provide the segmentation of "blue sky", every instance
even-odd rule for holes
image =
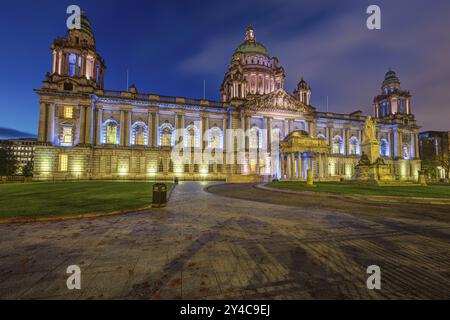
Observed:
[[[379,91],[385,73],[390,66],[397,72],[404,88],[410,90],[413,96],[413,110],[424,129],[449,130],[450,108],[450,0],[423,1],[419,0],[374,1],[356,0],[313,0],[191,1],[145,1],[141,0],[113,1],[16,0],[2,3],[0,15],[0,36],[2,43],[0,54],[0,126],[36,133],[38,124],[38,97],[32,90],[40,86],[46,72],[50,71],[51,63],[50,45],[56,37],[65,35],[66,7],[71,4],[77,4],[86,12],[93,26],[97,42],[97,48],[107,63],[106,84],[107,89],[126,90],[126,69],[130,70],[131,82],[136,84],[140,92],[201,98],[203,94],[203,79],[207,84],[206,93],[208,99],[219,99],[219,88],[234,50],[242,42],[248,25],[254,26],[257,39],[267,47],[271,55],[278,57],[287,74],[286,88],[290,93],[302,75],[313,88],[313,104],[320,110],[326,110],[326,101],[329,96],[329,110],[335,112],[351,112],[359,109],[372,114],[372,99]],[[378,4],[382,10],[382,31],[369,31],[366,27],[366,8],[371,4]]]

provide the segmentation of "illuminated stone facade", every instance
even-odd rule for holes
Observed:
[[[134,84],[128,92],[104,90],[105,63],[96,50],[95,41],[90,23],[83,13],[81,29],[69,30],[67,38],[55,40],[52,47],[53,59],[52,72],[47,75],[42,87],[36,90],[40,97],[40,112],[38,142],[35,158],[35,179],[162,179],[211,180],[250,181],[265,178],[303,179],[306,171],[290,177],[281,167],[287,160],[278,156],[279,143],[294,132],[321,140],[328,148],[326,153],[296,152],[288,161],[302,170],[313,169],[316,179],[327,180],[352,179],[361,154],[360,141],[366,118],[361,112],[342,114],[317,112],[311,104],[312,89],[302,78],[292,95],[284,90],[285,73],[277,58],[270,57],[266,48],[256,40],[254,30],[249,27],[244,41],[235,52],[221,88],[221,102],[139,93]],[[409,180],[417,179],[420,164],[417,142],[417,125],[412,113],[409,93],[400,90],[400,82],[393,71],[389,71],[382,87],[382,94],[374,100],[378,139],[380,143],[380,154],[398,179]],[[172,159],[171,150],[180,143],[192,150],[212,150],[216,160],[187,163],[181,163]],[[246,132],[243,143],[244,154],[238,153],[238,143],[234,131]],[[228,146],[232,146],[231,158],[224,150]]]

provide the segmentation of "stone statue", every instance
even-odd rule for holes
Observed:
[[[363,136],[363,143],[367,143],[378,140],[376,138],[376,129],[375,122],[376,121],[372,120],[371,116],[368,116],[366,120]]]

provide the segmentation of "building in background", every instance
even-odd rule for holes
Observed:
[[[221,101],[214,101],[140,93],[134,85],[127,91],[113,91],[104,89],[105,63],[98,53],[91,24],[83,12],[80,29],[69,30],[67,38],[58,38],[52,45],[52,71],[47,75],[42,87],[36,90],[40,97],[39,144],[36,150],[35,179],[171,179],[175,177],[187,180],[204,179],[256,180],[262,176],[293,180],[304,179],[308,170],[312,170],[316,178],[321,180],[352,179],[355,167],[361,156],[360,146],[366,118],[360,111],[348,114],[318,112],[311,102],[312,89],[302,78],[292,95],[284,90],[285,71],[277,58],[271,57],[266,47],[257,41],[253,28],[248,28],[244,41],[234,52],[220,89]],[[418,128],[411,106],[411,94],[401,89],[400,81],[394,71],[389,70],[381,86],[381,94],[375,98],[374,105],[381,157],[389,164],[393,174],[400,180],[417,180],[421,166],[418,145]],[[213,149],[217,159],[188,164],[175,162],[170,152],[179,141],[192,150]],[[279,144],[272,142],[287,139],[295,131],[297,138],[306,140],[303,151],[276,157]],[[226,134],[230,129],[245,132],[245,155],[239,158],[234,136]],[[225,146],[233,145],[233,158],[226,161]],[[327,144],[327,152],[306,147],[323,144]]]
[[[18,175],[22,174],[22,170],[28,163],[33,163],[34,159],[35,149],[37,143],[37,139],[31,138],[24,139],[18,139],[4,140],[0,140],[0,148],[7,150],[10,155],[14,157],[17,162],[17,173]]]
[[[420,154],[423,161],[422,166],[429,178],[438,180],[450,178],[450,165],[449,161],[450,157],[450,145],[449,141],[450,139],[450,132],[427,131],[419,134],[420,144]]]

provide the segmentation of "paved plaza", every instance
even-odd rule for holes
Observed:
[[[410,299],[450,299],[450,206],[360,201],[340,196],[329,197],[278,193],[257,189],[252,185],[228,185],[189,182],[180,184],[175,190],[167,208],[126,215],[48,223],[0,225],[0,299]],[[366,268],[371,265],[381,266],[382,290],[371,291],[366,288]],[[82,271],[82,290],[68,291],[66,268],[71,265],[79,265]]]

